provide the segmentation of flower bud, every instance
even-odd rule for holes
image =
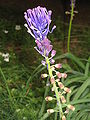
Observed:
[[[56,70],[55,69],[55,67],[53,66],[51,66],[52,71]]]
[[[63,113],[68,114],[69,113],[69,109],[65,109],[67,110]]]
[[[62,119],[62,120],[66,120],[66,118],[63,114]]]
[[[41,62],[44,67],[46,63],[43,59]]]
[[[64,96],[59,97],[61,98],[62,103],[66,103],[66,98],[65,100]]]
[[[49,75],[45,74],[42,74],[41,77],[43,78],[45,78]]]
[[[60,89],[64,89],[64,85],[60,82],[58,82],[58,87],[59,85]]]
[[[67,74],[65,73],[60,73],[62,74],[62,78],[66,78],[67,76]]]
[[[54,87],[52,87],[52,92],[55,91]]]
[[[74,111],[75,109],[75,107],[71,105],[66,106],[71,110]]]
[[[56,76],[57,75],[59,79],[60,77],[61,79],[62,75],[60,72],[56,72]]]
[[[47,113],[52,114],[50,113],[54,113],[54,109],[49,109],[48,108]]]
[[[68,93],[72,93],[71,92],[70,88],[64,87],[64,91]]]
[[[59,62],[59,64],[55,64],[55,67],[59,69],[60,68],[62,68],[62,66]]]
[[[47,101],[52,101],[54,99],[50,96],[48,96],[44,99]]]
[[[54,77],[51,77],[50,79],[52,85],[53,83],[54,85],[55,81]]]
[[[56,53],[56,51],[54,50],[52,50],[51,55],[51,57],[54,57]]]
[[[47,87],[51,85],[50,84],[49,81],[46,85]]]
[[[59,79],[54,80],[57,82],[58,82],[61,80]]]
[[[50,61],[51,64],[54,64],[55,62],[54,58],[53,60],[52,58]]]
[[[66,16],[67,15],[71,13],[68,11],[65,12]]]

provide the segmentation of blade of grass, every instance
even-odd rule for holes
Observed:
[[[85,72],[85,76],[87,77],[89,72],[90,60],[90,56],[86,65]]]
[[[77,100],[87,87],[89,84],[90,86],[90,76],[81,86],[78,91],[75,95],[73,99],[74,101]]]
[[[57,59],[66,58],[73,60],[75,63],[78,63],[76,64],[84,70],[85,70],[85,65],[81,62],[79,58],[70,53],[68,53],[55,57],[56,61]]]

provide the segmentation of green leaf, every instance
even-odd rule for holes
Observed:
[[[81,62],[79,58],[70,53],[66,53],[66,54],[61,55],[55,58],[55,59],[66,58],[73,60],[75,63],[78,63],[76,64],[84,70],[85,70],[85,65]]]
[[[84,103],[88,103],[89,102],[90,104],[90,98],[86,99],[82,98],[84,99],[74,100],[68,104],[76,105],[74,104]]]
[[[90,86],[90,76],[81,86],[78,91],[75,95],[73,99],[73,100],[77,100],[84,91],[88,86],[89,84]]]
[[[84,81],[85,81],[86,77],[82,76],[78,76],[80,77],[70,78],[72,79],[66,79],[65,84],[65,86],[69,86],[67,85],[77,82],[79,83],[80,81],[80,83]]]
[[[90,56],[86,65],[85,72],[85,76],[88,76],[90,63]]]

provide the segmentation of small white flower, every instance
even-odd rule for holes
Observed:
[[[9,53],[4,54],[3,52],[2,56],[4,59],[4,61],[9,62]]]
[[[6,35],[8,32],[7,30],[3,30],[3,31]]]
[[[9,57],[9,53],[5,53],[7,54],[3,53],[2,56],[2,57],[6,58],[4,57]]]
[[[21,31],[21,26],[20,25],[16,25],[15,28],[15,30],[19,31],[20,29]]]
[[[9,62],[9,58],[5,58],[4,61]]]

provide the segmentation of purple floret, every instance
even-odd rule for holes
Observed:
[[[51,51],[52,51],[52,47],[54,47],[49,43],[51,43],[46,37],[44,40],[40,42],[37,40],[36,41],[37,47],[34,48],[43,56],[48,56]]]

